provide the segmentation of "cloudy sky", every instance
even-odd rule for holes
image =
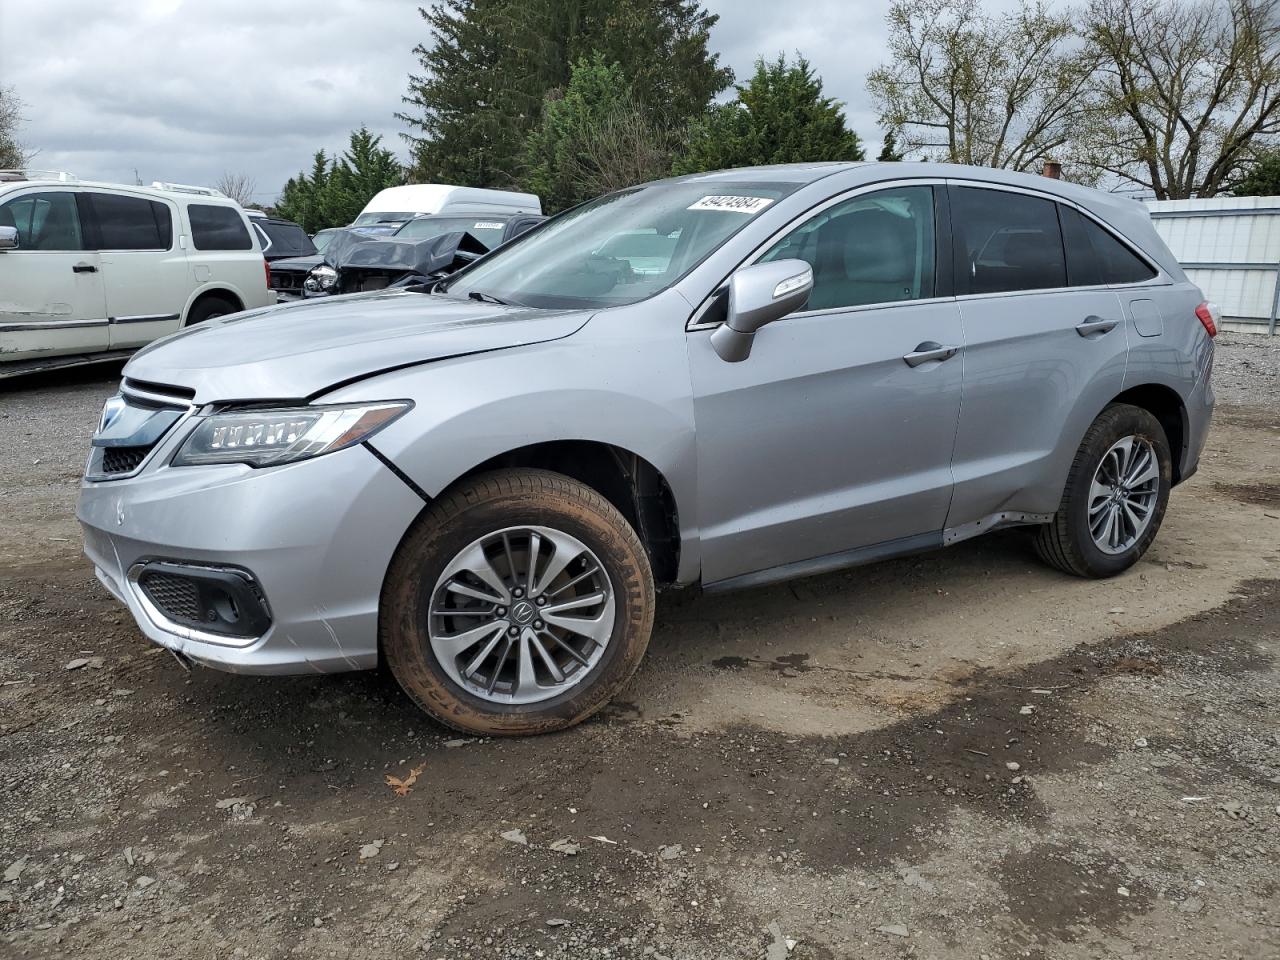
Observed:
[[[411,49],[429,34],[417,11],[420,0],[147,0],[0,0],[0,85],[13,87],[25,104],[26,123],[20,138],[39,152],[35,165],[108,181],[165,180],[208,185],[226,171],[254,177],[259,202],[272,202],[286,179],[307,165],[315,149],[344,147],[348,131],[363,124],[384,135],[384,144],[403,155],[402,124],[394,118],[410,72],[418,67]],[[746,78],[757,55],[804,52],[824,80],[827,92],[845,102],[851,126],[876,150],[880,136],[864,88],[864,74],[883,58],[885,0],[799,0],[786,5],[770,0],[706,0],[706,7],[722,16],[711,43],[739,78]]]

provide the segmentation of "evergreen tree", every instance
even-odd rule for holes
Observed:
[[[414,156],[411,180],[506,188],[519,182],[529,136],[540,124],[543,105],[550,93],[568,89],[574,63],[599,53],[605,64],[617,64],[630,87],[633,100],[644,112],[678,117],[680,125],[699,114],[732,82],[732,75],[707,48],[710,28],[719,20],[694,0],[446,0],[419,10],[432,31],[432,41],[416,48],[422,74],[411,76],[405,111],[398,116],[410,125]]]
[[[543,105],[541,122],[527,140],[525,156],[525,186],[541,197],[544,210],[553,213],[605,192],[666,175],[672,161],[672,130],[658,124],[635,101],[632,87],[618,63],[606,64],[601,53],[574,63],[570,81],[562,96],[554,92]]]
[[[693,127],[686,152],[675,162],[675,172],[683,173],[750,165],[797,162],[862,160],[865,154],[857,134],[847,128],[841,103],[822,94],[822,83],[802,56],[790,66],[782,55],[775,61],[768,63],[758,58],[754,75],[746,86],[737,86],[737,100],[715,108]]]
[[[898,162],[904,159],[903,155],[897,149],[895,133],[891,128],[885,132],[881,150],[877,158],[877,162]]]
[[[381,148],[381,139],[363,126],[350,134],[348,149],[341,157],[330,159],[322,149],[315,153],[310,175],[302,171],[286,183],[273,209],[277,216],[295,221],[310,234],[327,227],[344,226],[350,224],[372,197],[380,190],[404,183],[404,171],[391,151]]]
[[[1268,150],[1261,153],[1234,186],[1231,193],[1235,196],[1280,196],[1280,150]]]
[[[274,215],[299,223],[307,233],[311,234],[329,225],[324,219],[320,201],[329,177],[331,164],[323,149],[314,154],[311,176],[303,172],[287,181],[273,209]]]

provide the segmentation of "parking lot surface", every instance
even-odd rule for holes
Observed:
[[[418,714],[382,674],[254,679],[183,669],[149,643],[92,577],[73,515],[77,484],[101,402],[114,391],[119,365],[0,385],[0,955],[128,959],[132,957],[725,958],[1278,957],[1280,944],[1280,347],[1262,337],[1221,337],[1215,377],[1221,403],[1199,475],[1174,491],[1165,524],[1149,555],[1132,571],[1106,583],[1070,579],[1036,564],[1023,531],[1007,531],[936,553],[743,593],[664,593],[649,656],[626,693],[599,717],[568,733],[511,742],[459,739]]]

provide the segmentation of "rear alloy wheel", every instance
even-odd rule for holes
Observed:
[[[225,299],[215,296],[207,296],[196,304],[189,313],[186,324],[188,327],[227,315],[238,312],[238,308],[232,303]]]
[[[602,707],[631,676],[645,652],[653,619],[654,591],[648,558],[633,529],[616,509],[592,489],[561,475],[539,470],[505,470],[482,476],[434,502],[404,540],[392,562],[383,591],[380,625],[383,656],[400,685],[426,712],[453,728],[483,735],[532,734],[565,728],[583,720]]]
[[[1104,410],[1085,435],[1070,471],[1061,505],[1053,520],[1037,532],[1036,552],[1048,563],[1068,573],[1093,578],[1109,577],[1128,569],[1142,557],[1157,533],[1167,505],[1172,476],[1172,464],[1168,441],[1160,423],[1148,410],[1119,403]]]

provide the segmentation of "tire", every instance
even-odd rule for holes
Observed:
[[[592,489],[565,476],[544,470],[501,470],[477,477],[432,503],[406,535],[390,565],[380,600],[380,650],[398,684],[419,707],[449,728],[482,736],[539,734],[569,728],[600,710],[631,678],[647,649],[654,616],[655,591],[648,557],[634,530],[616,508]],[[597,606],[600,643],[552,626],[552,614],[567,588],[572,603],[611,593],[612,601]],[[496,648],[472,675],[465,672],[472,658],[485,650],[493,634],[452,655],[438,648],[473,625],[482,630],[487,622],[497,626]],[[498,580],[510,608],[451,592],[455,583],[471,592],[494,593],[493,582]],[[560,542],[570,540],[586,550],[552,581],[553,561],[575,555],[576,547],[561,554]],[[527,627],[556,632],[579,653],[576,660],[546,632],[530,634],[544,649],[540,656],[524,632]],[[491,556],[488,581],[477,579],[464,557]],[[548,622],[537,620],[515,627],[537,596]],[[536,558],[528,584],[547,576],[549,585],[540,592],[523,589],[530,554]],[[557,686],[545,656],[561,657],[558,667],[574,682]],[[526,685],[522,667],[530,660],[548,686]],[[455,604],[466,605],[458,615],[436,613]],[[521,631],[510,641],[512,661],[505,646],[511,630]],[[535,702],[515,702],[522,696],[541,697]],[[536,540],[526,535],[534,528],[544,533]]]
[[[1035,540],[1036,552],[1044,562],[1066,573],[1087,578],[1104,578],[1114,576],[1128,569],[1142,557],[1157,534],[1167,506],[1172,477],[1172,460],[1168,441],[1160,422],[1148,410],[1125,404],[1114,404],[1103,411],[1086,432],[1071,466],[1060,506],[1052,521],[1038,530]],[[1099,519],[1109,509],[1103,500],[1090,494],[1104,458],[1127,437],[1138,451],[1147,443],[1158,468],[1158,485],[1152,494],[1143,494],[1151,503],[1149,517],[1141,531],[1115,530],[1116,543],[1107,543],[1105,549],[1095,538],[1090,516],[1091,505],[1101,511],[1094,516]],[[1110,530],[1101,518],[1104,527],[1103,540],[1109,540]],[[1116,509],[1118,517],[1125,515],[1122,505]],[[1138,534],[1129,543],[1130,532]]]
[[[218,317],[238,312],[240,308],[225,298],[218,296],[207,296],[198,301],[189,312],[185,326],[189,327]]]

